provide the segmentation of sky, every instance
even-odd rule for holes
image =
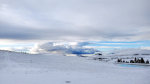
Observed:
[[[0,0],[0,49],[24,49],[28,50],[30,49],[38,44],[50,42],[88,42],[95,41],[95,46],[96,45],[103,49],[107,48],[111,49],[112,48],[124,48],[125,45],[128,48],[137,48],[142,47],[149,48],[150,36],[150,9],[149,0]],[[136,45],[126,45],[128,44],[138,44]],[[93,43],[89,46],[94,45]],[[140,45],[137,43],[142,43]]]

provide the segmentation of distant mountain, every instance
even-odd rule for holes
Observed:
[[[117,55],[150,55],[150,50],[138,49],[124,49],[120,50],[116,50],[112,52],[112,54]]]

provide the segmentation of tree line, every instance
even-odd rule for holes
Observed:
[[[120,59],[122,58],[118,59],[117,58],[117,62],[124,63],[142,63],[149,64],[149,60],[147,60],[145,61],[142,57],[140,58],[136,58],[136,56],[133,60],[127,61]]]

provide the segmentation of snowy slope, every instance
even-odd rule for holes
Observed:
[[[150,55],[150,50],[138,49],[131,49],[133,48],[129,49],[115,50],[113,53],[116,55],[133,55],[137,54],[142,55]]]
[[[28,54],[12,52],[4,51],[0,51],[0,84],[64,84],[68,83],[73,84],[150,84],[150,79],[149,81],[150,75],[150,68],[148,67],[123,67],[119,65],[111,63],[97,61],[88,59],[89,58],[75,57],[71,57],[55,54],[37,54],[31,55],[33,54]]]

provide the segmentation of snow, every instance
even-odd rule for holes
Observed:
[[[140,54],[138,55],[146,54],[150,55],[150,50],[138,49],[134,49],[130,48],[132,49],[126,49],[118,50],[114,50],[113,54],[114,53],[116,55],[129,55]]]
[[[0,51],[0,84],[65,84],[69,83],[70,84],[150,84],[150,68],[149,66],[141,67],[123,67],[122,65],[113,63],[115,61],[109,62],[94,60],[90,57],[67,56],[65,56],[58,54],[29,54],[13,52],[5,51]],[[112,56],[108,56],[106,57],[110,57]],[[146,56],[149,57],[150,57],[150,56]]]

